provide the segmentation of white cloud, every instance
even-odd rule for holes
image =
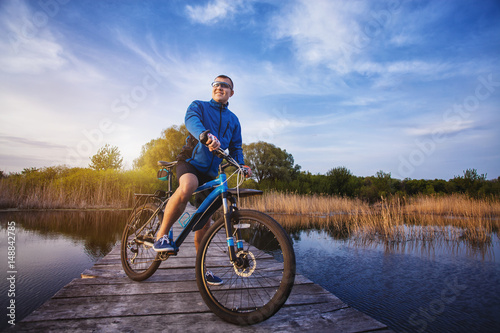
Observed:
[[[190,19],[194,22],[208,25],[216,23],[219,21],[230,17],[243,8],[245,8],[245,2],[242,0],[214,0],[203,6],[202,5],[196,6],[186,5],[186,11]]]
[[[0,14],[0,30],[4,31],[0,36],[0,65],[0,69],[5,72],[14,73],[40,74],[47,70],[57,70],[63,67],[68,61],[63,57],[63,48],[55,39],[51,32],[45,28],[47,24],[38,23],[34,20],[37,16],[26,6],[24,2],[6,2]]]
[[[402,2],[398,12],[389,18],[381,16],[382,10],[396,1],[270,0],[217,0],[189,1],[193,5],[181,7],[186,27],[176,31],[178,9],[154,13],[148,25],[129,19],[130,25],[123,25],[123,14],[118,22],[106,11],[99,13],[82,11],[82,4],[72,1],[33,35],[19,35],[20,29],[30,27],[30,20],[39,8],[38,2],[0,0],[0,71],[2,79],[0,97],[0,159],[18,161],[0,166],[13,171],[25,167],[67,163],[68,150],[84,150],[83,143],[90,142],[87,133],[94,133],[102,119],[109,118],[115,127],[81,154],[82,166],[88,165],[89,159],[105,142],[118,147],[128,166],[139,154],[142,145],[159,136],[162,129],[182,123],[189,103],[195,99],[210,100],[210,82],[216,74],[225,73],[234,78],[236,95],[230,100],[230,107],[241,120],[244,142],[265,140],[289,151],[305,171],[324,172],[332,167],[344,164],[358,175],[367,175],[379,169],[397,171],[398,152],[409,154],[414,148],[413,140],[421,140],[437,131],[455,138],[483,134],[480,127],[493,128],[491,119],[496,116],[497,92],[475,112],[475,122],[445,123],[440,112],[455,99],[473,94],[480,73],[491,73],[496,63],[491,57],[479,58],[449,57],[429,48],[429,22],[440,22],[439,6],[426,5],[425,12],[416,12],[415,6]],[[238,28],[233,31],[235,38],[225,43],[230,59],[221,57],[220,49],[206,48],[190,32],[213,24]],[[379,34],[368,41],[365,29],[376,15],[385,23]],[[85,18],[86,13],[93,16],[68,26],[69,15]],[[129,113],[118,112],[112,107],[117,99],[121,108],[128,106]],[[103,23],[103,29],[89,29],[85,24]],[[498,142],[496,134],[482,142]],[[440,90],[440,82],[452,83]],[[155,80],[148,76],[156,69]],[[452,82],[449,77],[464,77]],[[487,103],[492,108],[486,115]],[[461,35],[454,41],[462,43]],[[116,2],[117,10],[124,5]]]
[[[417,127],[406,128],[406,135],[415,136],[438,135],[438,136],[454,134],[474,127],[475,123],[469,120],[453,121],[444,121],[440,123],[436,124],[428,125],[424,125]]]
[[[321,0],[317,1],[299,0],[293,6],[288,6],[274,18],[275,38],[279,40],[291,40],[299,59],[313,65],[324,64],[337,71],[344,73],[352,62],[352,58],[358,51],[358,41],[361,28],[356,18],[366,12],[366,6],[364,2],[348,2]]]
[[[62,52],[62,47],[53,41],[43,40],[36,40],[22,45],[19,52],[7,51],[2,53],[0,57],[0,67],[2,71],[14,73],[40,74],[47,70],[55,71],[61,68],[68,62],[61,56]],[[0,42],[3,49],[8,50],[5,43]]]
[[[412,28],[409,32],[401,33],[406,27],[406,20],[402,6],[394,4],[392,9],[390,3],[378,5],[369,1],[339,1],[319,0],[315,1],[297,0],[292,5],[284,7],[273,19],[274,33],[274,38],[279,41],[292,41],[293,51],[300,62],[311,67],[322,65],[342,75],[352,72],[356,72],[364,74],[382,74],[387,75],[416,73],[420,75],[429,75],[449,70],[449,66],[439,62],[420,60],[420,53],[403,60],[388,56],[389,61],[374,57],[385,50],[384,49],[415,41],[415,27],[412,19]]]

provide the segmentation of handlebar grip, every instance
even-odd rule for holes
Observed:
[[[210,130],[205,130],[207,131],[202,132],[199,137],[201,143],[205,145],[207,144],[208,139],[208,135],[210,132]]]
[[[200,134],[199,139],[202,144],[207,145],[207,142],[209,138],[209,133],[211,133],[210,130],[206,130]],[[221,158],[225,158],[226,156],[225,152],[220,148],[219,148],[216,150],[212,151],[213,154]]]

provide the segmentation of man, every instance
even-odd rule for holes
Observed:
[[[229,149],[229,153],[240,165],[244,164],[240,123],[236,115],[228,109],[228,100],[234,93],[232,80],[228,76],[218,75],[212,84],[212,98],[209,102],[193,101],[186,112],[185,123],[190,134],[187,139],[181,153],[178,157],[178,163],[176,169],[179,186],[166,205],[163,221],[157,235],[157,240],[154,244],[153,249],[158,252],[175,252],[175,248],[168,238],[167,234],[171,227],[184,211],[190,198],[198,186],[216,177],[218,173],[218,166],[222,160],[211,152],[219,148]],[[203,228],[195,232],[195,245],[197,252],[200,243],[210,224],[208,222]],[[222,280],[207,271],[207,282],[216,285],[222,284]],[[206,146],[199,142],[200,136],[206,130],[210,130]]]

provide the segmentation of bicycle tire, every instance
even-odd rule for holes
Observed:
[[[163,214],[161,211],[151,221],[150,218],[155,212],[158,206],[152,203],[147,203],[134,210],[130,217],[122,235],[120,255],[123,269],[127,276],[134,281],[142,281],[148,278],[155,273],[161,263],[158,253],[154,251],[151,245],[151,240],[154,240],[157,232],[162,221]]]
[[[261,212],[250,210],[239,210],[232,213],[233,235],[236,244],[236,234],[240,229],[244,244],[243,250],[238,252],[237,256],[245,259],[246,264],[242,266],[233,265],[229,260],[224,219],[220,219],[212,225],[201,242],[196,261],[196,277],[199,290],[204,301],[211,310],[219,317],[228,322],[239,325],[249,325],[259,323],[273,316],[285,303],[293,287],[295,276],[295,256],[292,244],[288,235],[281,226],[271,217]],[[205,277],[206,270],[209,270],[224,281],[222,285],[216,286],[208,284]]]

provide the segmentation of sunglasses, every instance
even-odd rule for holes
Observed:
[[[222,88],[226,88],[232,90],[232,88],[229,83],[224,82],[216,81],[212,83],[212,87],[215,88],[221,87]]]

